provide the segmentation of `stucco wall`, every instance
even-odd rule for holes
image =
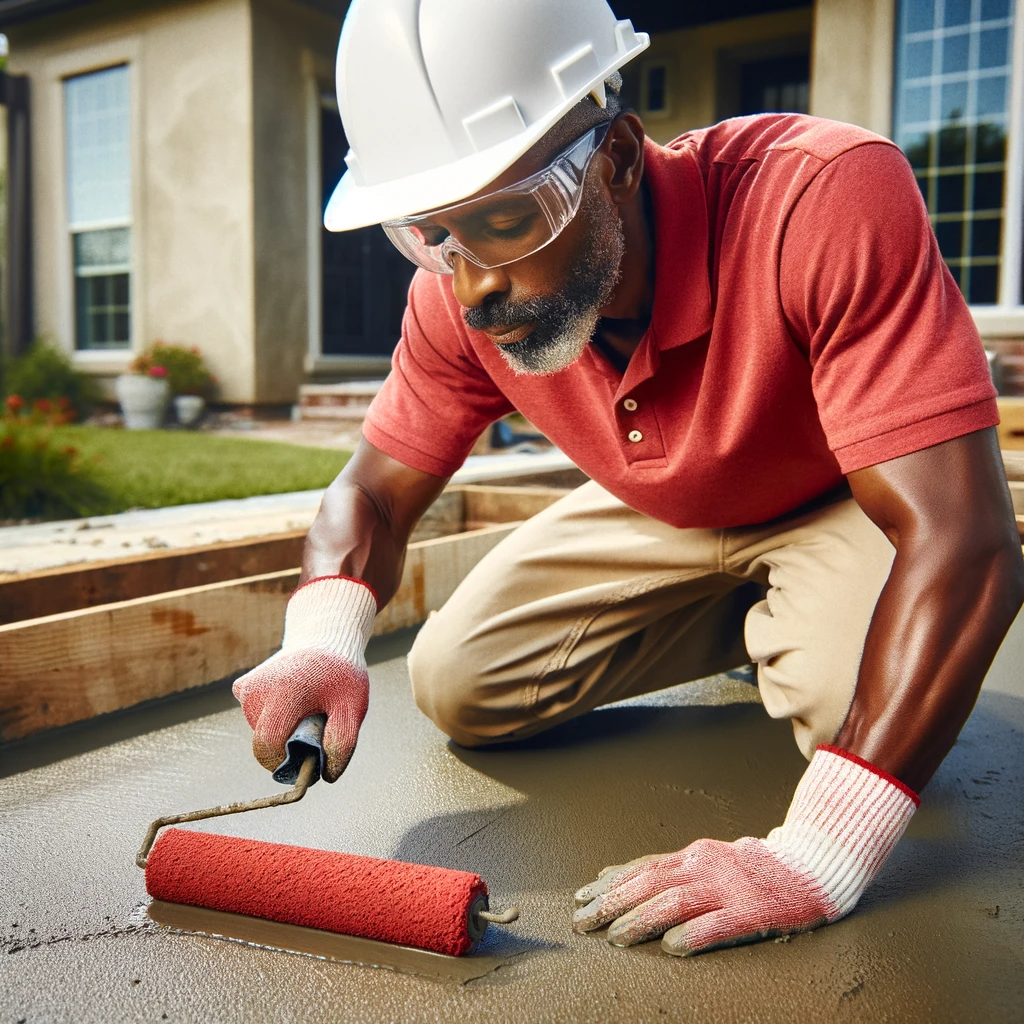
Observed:
[[[320,91],[333,91],[333,66],[341,22],[290,0],[257,0],[252,7],[254,150],[254,210],[256,334],[255,339],[257,396],[263,402],[294,402],[304,375],[304,362],[308,348],[310,304],[320,292],[309,293],[309,274],[319,272],[309,248],[320,246],[318,137],[319,109],[316,98]],[[311,315],[319,317],[318,302]]]
[[[641,113],[648,133],[656,141],[665,143],[683,132],[715,123],[725,113],[721,109],[718,83],[722,62],[732,59],[751,59],[755,56],[773,56],[789,52],[812,32],[812,12],[810,7],[713,23],[694,28],[657,34],[652,39],[650,48],[625,70],[627,78],[626,86],[634,100],[639,100],[638,78],[645,66],[663,61],[667,64],[668,113],[662,116]]]
[[[893,74],[896,0],[816,0],[813,30],[811,112],[816,115],[856,124],[886,136],[890,135],[892,128]]]
[[[11,28],[11,71],[31,75],[33,92],[36,319],[39,331],[74,351],[72,271],[64,199],[62,78],[126,61],[131,68],[133,212],[132,334],[135,349],[158,339],[200,346],[223,385],[222,397],[233,402],[256,399],[254,325],[251,42],[249,0],[105,0],[101,3]],[[79,353],[75,361],[94,372],[110,374],[123,370],[131,354]]]

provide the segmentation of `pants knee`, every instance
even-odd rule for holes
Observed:
[[[413,696],[416,705],[436,726],[462,746],[476,746],[487,742],[490,738],[475,731],[473,725],[473,712],[477,705],[474,696],[476,674],[464,651],[438,628],[433,627],[433,618],[423,625],[408,655],[408,667]]]

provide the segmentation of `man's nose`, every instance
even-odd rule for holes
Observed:
[[[453,293],[460,305],[469,309],[482,306],[491,295],[505,295],[510,290],[510,282],[504,267],[482,268],[456,252],[453,256]]]

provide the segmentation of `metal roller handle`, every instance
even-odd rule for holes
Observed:
[[[327,715],[322,712],[305,717],[295,729],[286,744],[286,758],[273,772],[272,777],[275,782],[287,785],[294,785],[307,758],[312,755],[317,757],[317,768],[308,785],[316,784],[326,771],[326,757],[322,743],[323,732],[327,721]]]
[[[151,823],[136,857],[137,866],[144,869],[159,829],[165,826],[286,804],[301,800],[308,788],[320,778],[325,766],[325,756],[322,746],[322,735],[327,716],[323,714],[315,714],[303,719],[286,744],[287,757],[271,776],[277,781],[292,787],[289,791],[247,802],[243,802],[158,818]]]

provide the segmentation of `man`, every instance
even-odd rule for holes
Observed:
[[[408,660],[416,703],[449,735],[466,747],[524,737],[607,702],[754,662],[768,714],[792,719],[797,744],[810,762],[784,823],[765,839],[711,840],[607,870],[577,894],[576,930],[604,927],[617,946],[661,936],[664,950],[681,955],[814,927],[848,914],[902,834],[926,785],[969,715],[985,672],[1024,599],[1024,567],[995,437],[995,398],[975,326],[940,256],[910,168],[892,143],[854,127],[793,115],[737,119],[656,147],[637,116],[619,109],[617,69],[647,44],[600,1],[355,0],[339,48],[339,105],[354,152],[325,220],[335,230],[377,221],[418,266],[392,373],[368,414],[358,452],[328,491],[305,548],[303,582],[288,604],[283,650],[235,684],[262,764],[272,769],[301,717],[326,710],[327,778],[336,779],[349,760],[368,701],[364,651],[376,611],[394,595],[410,530],[489,423],[517,407],[594,480],[530,521],[486,557],[418,636]]]

